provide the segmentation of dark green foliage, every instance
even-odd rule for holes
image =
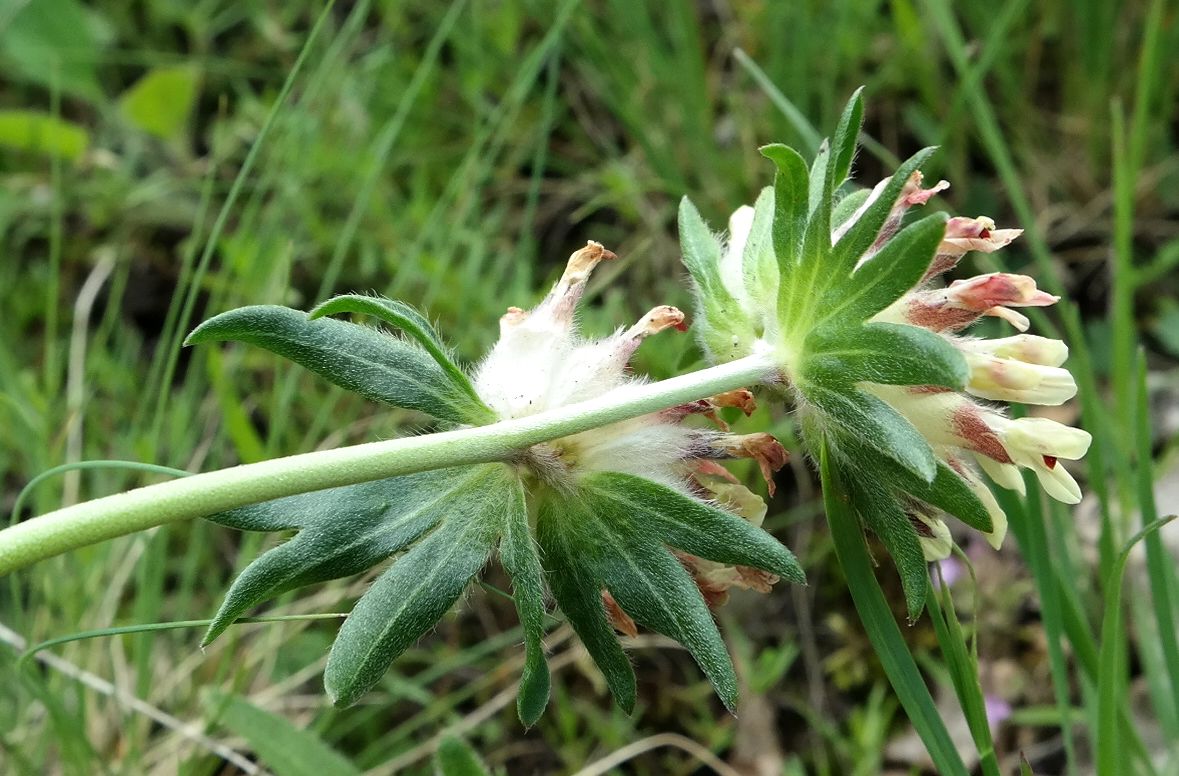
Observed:
[[[633,689],[633,674],[608,625],[599,595],[603,588],[609,591],[623,610],[641,624],[677,640],[689,649],[729,709],[736,703],[736,680],[730,660],[698,586],[667,547],[674,547],[710,560],[765,569],[800,583],[804,577],[792,554],[762,531],[741,518],[692,499],[651,481],[617,472],[587,476],[577,491],[564,497],[554,494],[543,503],[538,520],[538,535],[555,598],[605,674],[610,687],[623,706],[628,707]]]
[[[489,422],[492,418],[491,411],[474,396],[467,381],[457,382],[453,374],[457,367],[443,369],[434,355],[415,344],[367,327],[330,319],[310,319],[305,313],[281,306],[259,305],[234,309],[209,319],[196,328],[185,341],[189,345],[222,340],[242,341],[262,347],[299,364],[338,385],[375,401],[424,412],[440,419],[467,424]]]

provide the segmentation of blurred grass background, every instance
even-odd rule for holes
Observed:
[[[63,462],[123,458],[195,470],[423,430],[423,417],[376,408],[258,350],[177,347],[184,333],[203,316],[249,302],[309,306],[336,292],[373,290],[424,307],[470,361],[493,341],[504,308],[534,304],[574,248],[596,238],[623,257],[595,278],[585,328],[602,333],[660,303],[689,306],[674,230],[675,202],[688,193],[717,228],[772,178],[756,146],[781,140],[811,153],[854,87],[867,84],[867,148],[857,166],[862,183],[874,184],[894,160],[928,144],[943,146],[926,176],[953,182],[939,205],[1029,231],[999,262],[1075,299],[1088,348],[1079,376],[1099,454],[1088,463],[1101,503],[1047,516],[1040,563],[1029,574],[1016,547],[977,556],[979,587],[958,592],[963,619],[978,631],[983,690],[1015,711],[997,727],[999,754],[1009,771],[1022,748],[1038,774],[1077,772],[1091,761],[1085,734],[1064,735],[1094,702],[1078,645],[1101,621],[1100,580],[1142,500],[1133,479],[1157,457],[1160,486],[1172,481],[1179,349],[1179,157],[1175,156],[1179,13],[1172,2],[837,2],[564,0],[338,1],[311,36],[323,6],[303,2],[0,0],[0,506],[7,513],[30,478]],[[906,773],[925,765],[851,607],[820,516],[813,478],[800,454],[781,478],[767,525],[802,556],[811,587],[735,598],[720,615],[747,687],[740,716],[727,716],[688,657],[656,637],[633,644],[641,701],[633,718],[612,707],[598,678],[559,625],[552,633],[555,699],[537,729],[524,733],[512,707],[521,654],[511,603],[479,590],[402,661],[363,705],[342,712],[326,706],[319,677],[336,624],[317,620],[245,625],[202,654],[197,629],[180,629],[80,641],[53,649],[65,664],[16,669],[19,646],[92,628],[210,617],[230,579],[274,537],[242,536],[203,522],[161,528],[49,561],[0,583],[0,773],[235,773],[257,758],[278,773],[327,772],[325,745],[372,773],[426,772],[439,733],[457,727],[492,766],[514,773],[570,773],[619,752],[617,774],[709,773],[701,749],[747,773]],[[140,472],[87,468],[36,488],[19,518],[152,480]],[[1143,705],[1167,656],[1156,654],[1145,615],[1132,634],[1131,682],[1121,698],[1127,713]],[[640,350],[639,368],[664,377],[698,363],[690,337],[664,337]],[[275,614],[346,611],[366,579],[283,598]],[[954,726],[955,707],[928,622],[905,629]],[[1152,389],[1145,459],[1136,436],[1135,350],[1143,346]],[[1152,749],[1179,725],[1176,703],[1155,696],[1142,737]],[[764,411],[741,428],[768,428],[790,441],[790,417]],[[1047,578],[1061,583],[1065,618],[1041,610]],[[211,748],[217,741],[249,758],[233,765]],[[81,670],[118,688],[77,680]]]

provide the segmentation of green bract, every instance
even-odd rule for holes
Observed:
[[[526,657],[518,697],[518,716],[529,726],[540,717],[549,699],[550,681],[544,650],[546,586],[607,678],[612,694],[627,711],[634,706],[635,677],[612,626],[603,598],[606,591],[631,618],[686,645],[730,709],[736,704],[737,683],[733,667],[690,565],[690,558],[751,567],[801,583],[804,576],[791,552],[746,519],[657,482],[621,472],[571,470],[553,480],[557,446],[519,451],[498,462],[430,471],[298,495],[223,512],[210,518],[219,524],[248,531],[295,531],[293,538],[258,557],[236,578],[203,641],[207,644],[255,606],[295,588],[363,572],[398,555],[355,605],[332,647],[325,673],[325,686],[336,705],[351,705],[379,681],[393,661],[442,618],[494,556],[512,579],[512,591],[523,631]],[[237,340],[259,345],[307,367],[339,385],[378,401],[425,412],[457,425],[481,424],[495,418],[426,318],[406,304],[380,298],[352,295],[334,298],[306,314],[283,307],[257,306],[230,311],[200,325],[187,341]],[[320,317],[343,312],[368,314],[406,333],[408,340],[355,324]]]

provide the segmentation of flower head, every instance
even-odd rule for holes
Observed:
[[[858,93],[848,106],[834,138],[809,167],[793,149],[775,145],[762,149],[778,168],[774,186],[731,216],[727,236],[713,235],[688,200],[681,205],[680,221],[684,260],[692,276],[697,298],[695,329],[710,359],[724,361],[770,349],[793,396],[809,452],[828,451],[863,523],[877,533],[897,560],[948,557],[953,543],[942,515],[952,514],[983,533],[997,549],[1006,533],[1007,519],[979,471],[1004,488],[1023,490],[1020,468],[1033,472],[1048,495],[1070,504],[1080,500],[1080,489],[1061,461],[1082,458],[1091,440],[1088,433],[1042,418],[1009,418],[995,401],[1058,406],[1077,394],[1073,376],[1062,366],[1069,352],[1063,342],[1021,333],[994,340],[969,336],[966,329],[984,317],[996,317],[1024,333],[1031,324],[1018,308],[1050,306],[1060,299],[1038,288],[1030,276],[998,272],[942,283],[967,253],[1001,251],[1022,233],[1017,229],[998,229],[990,217],[952,217],[934,212],[904,227],[906,216],[949,187],[945,180],[926,188],[919,168],[933,149],[920,152],[871,189],[839,196],[854,157],[862,107]],[[920,568],[901,569],[913,615],[923,606],[926,575]]]

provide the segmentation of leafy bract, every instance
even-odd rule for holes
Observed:
[[[903,190],[906,183],[928,159],[936,149],[931,147],[920,150],[901,165],[873,201],[835,245],[833,252],[835,257],[834,265],[841,274],[851,272],[859,260],[876,242]]]
[[[347,294],[334,297],[314,308],[307,315],[312,320],[323,317],[343,313],[357,313],[373,316],[400,330],[418,342],[450,377],[454,383],[476,402],[481,402],[469,378],[454,362],[452,353],[430,322],[418,311],[406,303],[382,297],[353,294]]]
[[[817,326],[829,321],[852,323],[866,320],[880,312],[919,284],[929,267],[944,235],[947,215],[943,213],[934,213],[906,227],[885,244],[881,250],[854,270],[840,268],[837,272],[852,272],[850,278],[833,286],[826,296],[830,304],[823,305],[815,322]]]
[[[775,164],[777,170],[774,179],[774,201],[775,209],[772,228],[774,250],[777,256],[780,275],[780,294],[790,285],[784,282],[798,261],[801,251],[801,244],[808,216],[807,194],[809,173],[805,162],[799,153],[790,147],[780,144],[774,144],[761,147],[761,153]]]
[[[934,478],[929,482],[890,459],[882,457],[859,437],[847,434],[832,434],[829,439],[830,446],[837,452],[843,464],[853,471],[872,470],[874,475],[897,491],[937,508],[955,517],[970,527],[985,533],[995,529],[986,507],[965,481],[946,463],[938,461]]]
[[[845,108],[833,137],[832,146],[833,151],[831,163],[833,185],[836,189],[847,179],[858,145],[858,136],[862,126],[864,113],[863,94],[864,86],[856,89]]]
[[[827,418],[845,433],[861,439],[876,452],[892,460],[925,482],[932,482],[937,472],[937,460],[927,441],[906,419],[884,402],[855,388],[840,389],[823,385],[813,384],[806,387],[806,397],[825,414]]]
[[[492,412],[471,392],[469,381],[455,379],[453,370],[443,368],[435,356],[417,345],[371,328],[332,319],[310,319],[305,313],[282,306],[260,305],[233,309],[205,321],[188,336],[186,344],[228,340],[245,342],[262,347],[299,364],[340,386],[373,400],[426,413],[443,420],[464,424],[482,424],[494,419]]]
[[[607,622],[600,594],[605,588],[624,611],[641,624],[681,642],[697,661],[728,708],[735,707],[737,687],[732,665],[700,590],[679,560],[668,549],[672,547],[716,562],[753,566],[801,583],[804,577],[792,554],[764,532],[737,516],[698,501],[652,481],[620,473],[598,473],[585,477],[573,494],[553,494],[541,507],[536,528],[555,599],[604,673],[614,695],[625,708],[633,703],[633,672]]]
[[[928,586],[927,563],[916,531],[908,516],[900,506],[892,489],[870,473],[858,468],[847,468],[841,478],[847,490],[851,503],[862,523],[872,530],[882,541],[897,568],[905,595],[907,610],[910,620],[916,620],[925,604]]]

